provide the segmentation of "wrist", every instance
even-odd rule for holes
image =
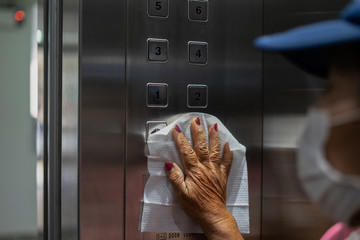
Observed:
[[[235,219],[229,211],[224,206],[224,208],[213,211],[204,215],[205,219],[203,221],[199,221],[202,228],[205,234],[209,240],[219,240],[223,239],[232,240],[243,240],[242,236],[239,230]]]

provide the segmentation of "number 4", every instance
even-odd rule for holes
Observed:
[[[198,49],[195,55],[199,57],[200,59],[201,55],[201,51],[202,50]]]

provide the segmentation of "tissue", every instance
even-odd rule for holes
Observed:
[[[249,233],[250,229],[249,222],[248,182],[247,166],[245,155],[246,148],[237,141],[221,122],[220,120],[211,115],[203,113],[189,113],[184,115],[159,131],[150,135],[147,141],[149,153],[148,158],[148,167],[149,177],[146,183],[143,200],[142,210],[139,227],[141,232],[173,232],[202,233],[200,226],[191,220],[182,210],[176,200],[170,183],[167,178],[164,168],[164,163],[170,161],[177,163],[183,170],[180,155],[172,136],[172,131],[176,124],[178,125],[192,146],[192,141],[190,129],[190,123],[192,119],[199,117],[206,136],[208,137],[208,127],[217,123],[220,137],[222,150],[226,142],[229,142],[230,149],[233,151],[233,161],[227,185],[227,198],[226,205],[228,210],[232,213],[236,220],[241,233]]]

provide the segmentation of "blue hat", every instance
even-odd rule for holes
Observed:
[[[255,41],[255,46],[265,51],[281,53],[283,55],[297,66],[310,73],[320,77],[326,77],[328,73],[331,56],[334,47],[344,44],[356,42],[360,42],[360,1],[352,1],[342,12],[337,20],[332,20],[304,26],[292,29],[288,31],[281,33],[259,37]]]

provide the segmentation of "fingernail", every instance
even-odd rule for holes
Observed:
[[[175,127],[175,128],[177,132],[181,133],[181,131],[179,127],[178,126],[177,124]]]
[[[214,126],[215,131],[217,132],[218,130],[218,126],[217,122]]]
[[[200,125],[200,120],[198,116],[195,121],[197,125]]]
[[[165,167],[167,171],[169,171],[173,168],[173,164],[171,163],[165,163]]]

